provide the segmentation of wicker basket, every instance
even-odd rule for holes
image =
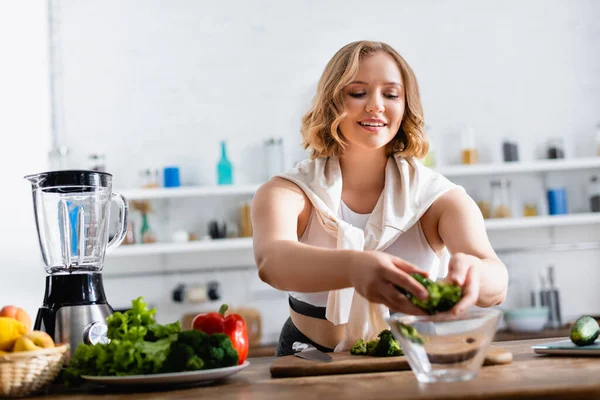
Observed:
[[[0,398],[5,397],[13,397],[26,396],[35,392],[41,389],[56,378],[60,371],[69,345],[61,345],[54,348],[50,348],[31,351],[12,353],[0,355]]]

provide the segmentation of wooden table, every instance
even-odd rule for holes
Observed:
[[[391,399],[502,399],[508,398],[567,399],[600,398],[600,357],[562,357],[535,354],[529,347],[534,344],[558,340],[562,338],[502,342],[500,346],[514,353],[513,364],[483,367],[476,379],[464,382],[428,384],[419,384],[411,371],[295,378],[271,379],[268,369],[274,358],[259,358],[251,360],[251,365],[240,373],[213,385],[182,389],[147,392],[135,392],[103,389],[92,393],[49,393],[45,396],[34,398],[55,400],[102,399],[111,398],[120,400],[189,399],[235,399],[239,400],[262,399]]]

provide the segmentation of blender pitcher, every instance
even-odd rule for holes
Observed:
[[[40,246],[47,274],[100,272],[103,266],[105,254],[118,246],[125,238],[128,219],[128,204],[123,196],[112,192],[112,174],[93,171],[52,171],[24,177],[31,182],[35,217]],[[113,239],[108,243],[108,232],[111,201],[117,201],[120,210],[118,231]]]
[[[71,355],[79,344],[108,343],[106,319],[113,311],[105,296],[101,271],[104,263],[105,253],[117,247],[125,237],[128,218],[128,207],[124,196],[112,192],[112,174],[95,171],[51,171],[24,177],[31,182],[36,224],[40,246],[47,273],[43,305],[39,308],[33,329],[46,331],[56,343],[69,343]],[[114,238],[108,243],[108,229],[111,203],[114,199],[120,208],[119,228]],[[70,362],[69,352],[65,364]]]

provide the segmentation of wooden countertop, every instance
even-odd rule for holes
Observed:
[[[550,338],[496,343],[513,353],[514,358],[512,364],[482,367],[478,377],[470,381],[449,383],[419,384],[411,371],[274,379],[270,377],[269,368],[274,358],[256,358],[250,360],[250,366],[238,374],[218,383],[209,386],[159,391],[126,391],[122,389],[97,389],[93,392],[52,393],[52,388],[46,396],[32,398],[59,400],[86,400],[111,398],[119,400],[194,399],[198,398],[227,399],[323,399],[341,398],[346,399],[503,399],[520,398],[567,399],[600,398],[600,357],[573,357],[537,355],[529,347],[534,344],[558,340],[563,338]]]
[[[495,342],[506,341],[524,340],[531,339],[552,338],[565,336],[569,336],[570,330],[569,326],[558,329],[546,329],[536,332],[512,332],[508,330],[503,330],[496,332],[494,339]],[[274,345],[264,345],[250,348],[248,357],[252,358],[257,357],[270,357],[275,355],[276,350],[276,346]]]

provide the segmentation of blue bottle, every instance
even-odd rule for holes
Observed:
[[[225,141],[221,141],[221,158],[218,163],[217,168],[217,179],[218,185],[231,185],[233,182],[233,168],[231,162],[227,159],[226,145]]]

